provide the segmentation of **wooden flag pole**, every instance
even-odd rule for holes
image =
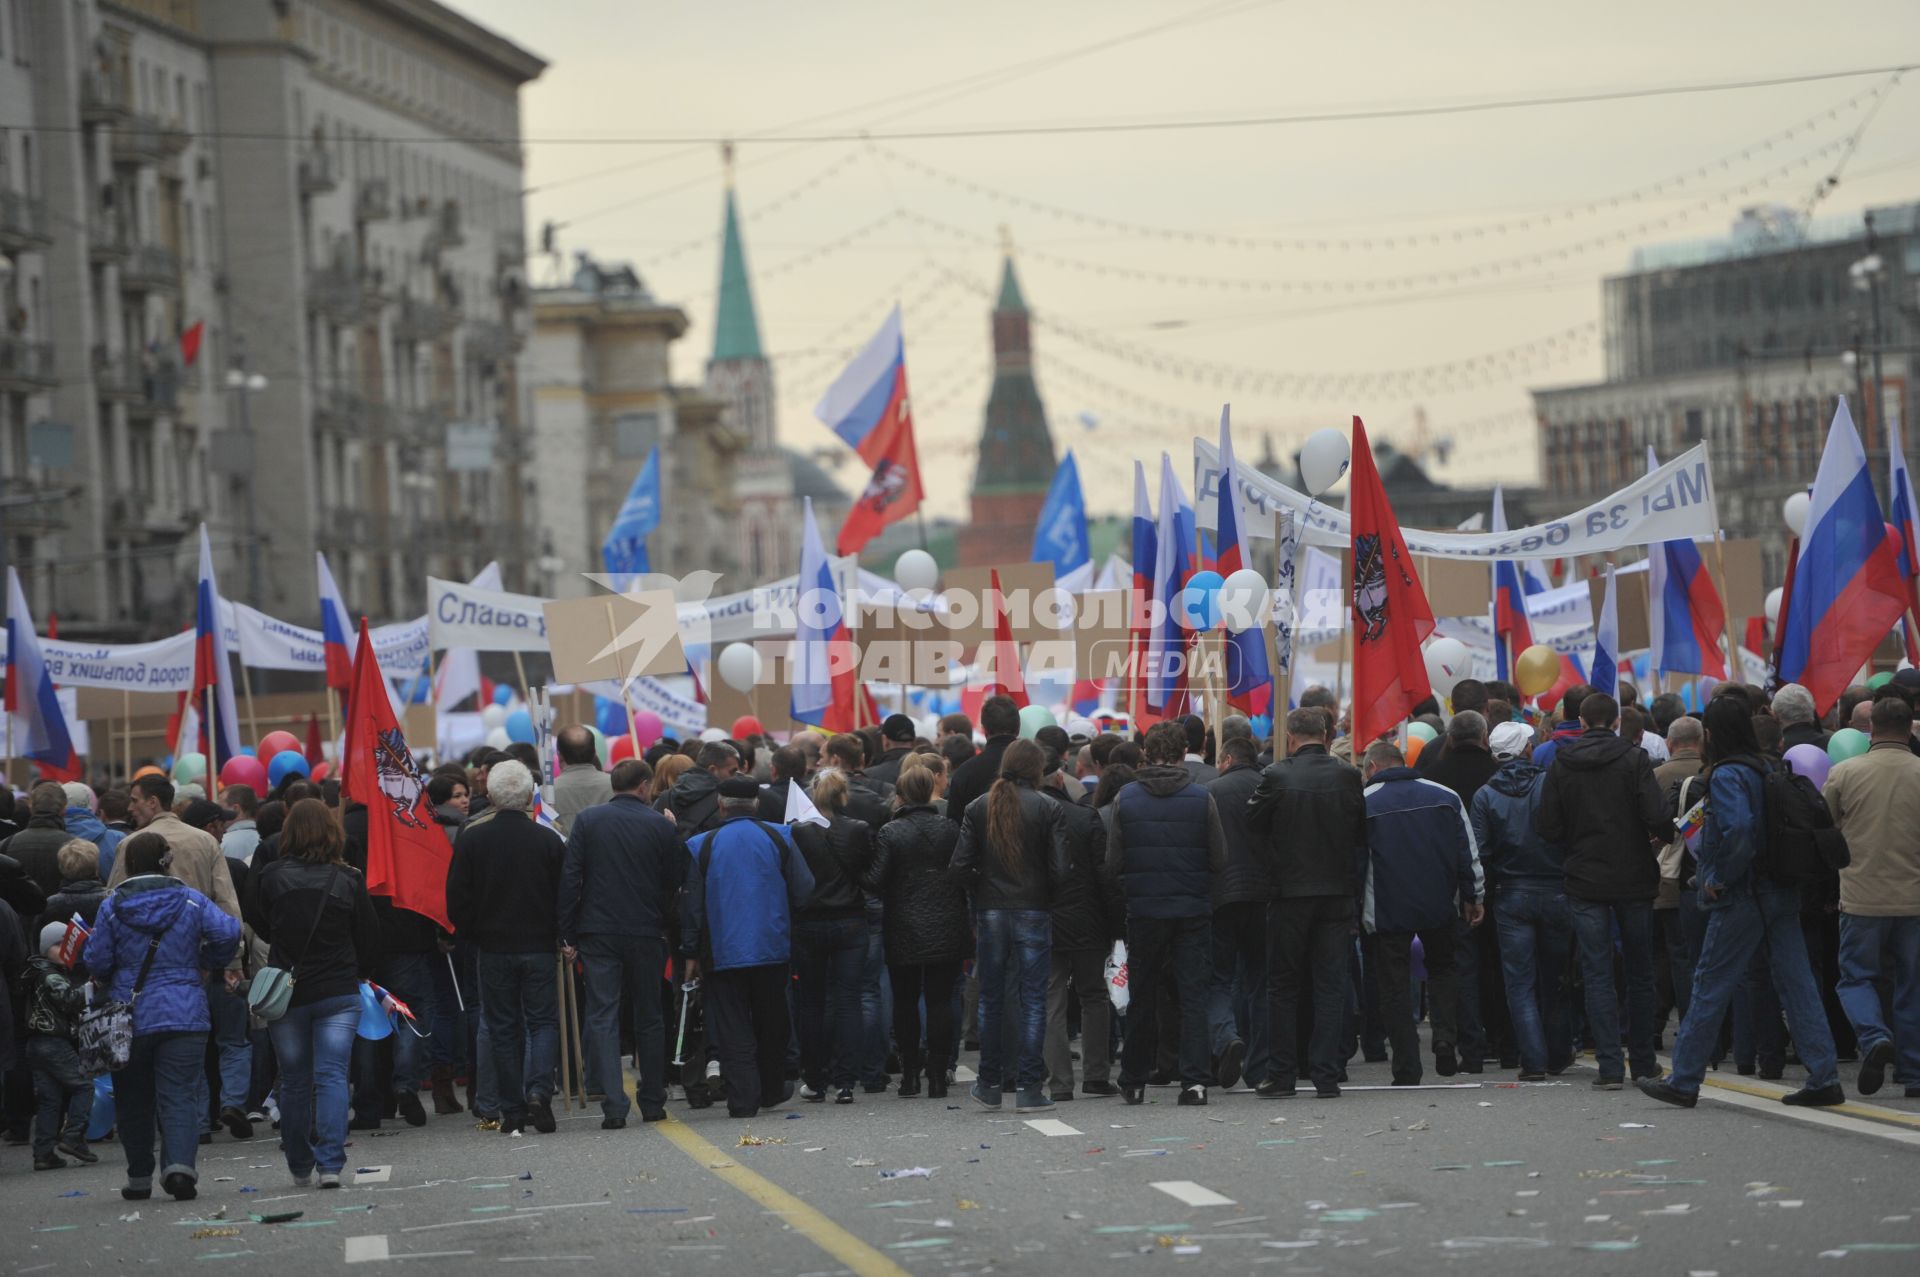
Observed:
[[[250,670],[242,660],[240,664],[241,678],[249,733],[257,744],[261,736],[255,712],[255,702],[251,685]]]
[[[130,690],[123,688],[122,707],[122,726],[125,734],[123,741],[125,769],[122,775],[130,779],[133,769],[132,758],[133,754],[132,745],[131,699]]]
[[[1745,683],[1743,663],[1740,658],[1730,594],[1728,588],[1723,546],[1725,537],[1723,532],[1716,527],[1714,543],[1715,557],[1715,574],[1721,598],[1727,651],[1727,680],[1738,683]]]
[[[629,726],[629,736],[632,746],[632,756],[636,759],[640,757],[641,751],[637,736],[637,723],[630,697],[631,676],[624,676],[621,680],[622,703]],[[606,604],[610,646],[617,648],[618,630],[613,608],[610,599]]]
[[[565,992],[575,1066],[575,1078],[580,1106],[584,1112],[587,1106],[587,1086],[584,1074],[584,1055],[577,986],[571,962],[567,962],[565,969]],[[607,1091],[608,1079],[600,1079],[603,1094]]]
[[[517,650],[512,653],[517,675],[519,682],[522,699],[530,708],[532,703],[531,693],[521,653]]]
[[[1335,691],[1336,699],[1334,730],[1337,736],[1339,708],[1345,702],[1348,667],[1352,657],[1352,620],[1353,570],[1352,553],[1350,547],[1341,557],[1342,588],[1340,618],[1341,629]],[[1351,735],[1351,718],[1349,732]]]
[[[206,761],[207,770],[206,775],[207,785],[202,788],[212,787],[218,775],[216,721],[213,713],[217,692],[216,687],[210,684],[205,693],[205,715],[201,725],[207,741]]]
[[[559,1021],[559,1047],[561,1078],[561,1093],[564,1109],[571,1111],[573,1104],[573,1095],[569,1080],[570,1035],[567,1030],[567,1004],[565,996],[566,964],[564,954],[555,952],[556,1009]]]

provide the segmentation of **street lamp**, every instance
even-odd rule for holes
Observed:
[[[250,399],[253,394],[267,390],[269,383],[265,375],[248,370],[246,352],[242,350],[235,355],[233,366],[226,371],[224,382],[227,389],[237,392],[239,402],[241,431],[247,442],[247,473],[245,477],[249,588],[255,606],[265,607],[254,487],[257,476],[257,448],[250,415]]]

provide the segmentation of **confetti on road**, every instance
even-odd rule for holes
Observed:
[[[1234,1200],[1190,1180],[1154,1182],[1149,1186],[1162,1192],[1191,1207],[1234,1205]]]

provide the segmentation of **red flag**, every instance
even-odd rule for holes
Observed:
[[[203,342],[205,321],[199,321],[181,332],[179,341],[181,355],[184,366],[191,368],[197,360]]]
[[[1024,708],[1030,703],[1025,686],[1020,650],[1012,635],[1009,613],[1005,605],[998,573],[996,569],[991,572],[989,604],[993,611],[994,623],[993,656],[993,676],[987,690],[988,695],[1006,695],[1018,706]]]
[[[90,931],[85,925],[81,914],[75,912],[70,919],[58,951],[58,959],[64,967],[71,970],[82,957],[85,945],[90,936]]]
[[[1409,716],[1414,706],[1432,694],[1420,645],[1435,629],[1435,621],[1376,468],[1363,422],[1354,416],[1349,504],[1353,557],[1354,691],[1352,736],[1356,752]]]
[[[310,766],[317,766],[324,761],[324,754],[321,731],[316,715],[310,713],[309,720],[306,731],[303,752]]]
[[[354,666],[354,685],[348,701],[344,751],[340,768],[342,798],[367,805],[367,888],[370,894],[389,896],[395,906],[417,912],[451,931],[444,892],[452,854],[451,842],[434,821],[424,782],[393,713],[386,685],[363,617]]]
[[[901,373],[899,411],[888,419],[893,423],[866,487],[850,509],[839,530],[835,553],[842,556],[855,554],[886,526],[916,512],[924,498],[910,412],[905,402],[904,368]]]

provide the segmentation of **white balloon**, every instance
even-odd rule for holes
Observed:
[[[1301,478],[1311,496],[1319,497],[1330,490],[1347,471],[1351,460],[1350,441],[1346,432],[1336,428],[1327,428],[1316,432],[1307,438],[1301,450],[1299,464]]]
[[[1784,599],[1784,590],[1780,587],[1776,587],[1769,592],[1764,601],[1764,611],[1766,619],[1769,625],[1777,624]]]
[[[1432,689],[1436,696],[1444,698],[1449,697],[1457,684],[1469,676],[1472,668],[1471,656],[1464,643],[1451,637],[1434,640],[1425,649],[1424,658]]]
[[[717,665],[721,679],[730,687],[739,691],[748,691],[757,685],[761,674],[761,660],[757,651],[750,643],[734,642],[723,648],[718,656]]]
[[[727,734],[725,729],[717,727],[708,727],[699,733],[699,740],[705,743],[717,742],[727,739]]]
[[[938,584],[939,568],[932,555],[924,550],[916,548],[903,552],[896,561],[894,569],[896,583],[904,590],[911,591],[923,590],[932,591]]]
[[[512,742],[504,727],[496,726],[489,730],[483,742],[490,748],[503,750]],[[500,708],[496,706],[491,708]]]
[[[1242,568],[1228,575],[1223,582],[1220,592],[1220,603],[1222,615],[1230,628],[1241,629],[1260,624],[1265,618],[1267,610],[1268,586],[1262,574],[1251,568]]]
[[[955,687],[963,687],[970,681],[971,671],[965,664],[956,663],[951,667],[949,672],[950,686]]]
[[[502,728],[508,715],[508,710],[503,706],[496,704],[489,704],[482,709],[480,716],[483,727],[490,729]]]
[[[1811,503],[1810,495],[1805,491],[1792,493],[1784,502],[1782,511],[1784,520],[1793,535],[1800,536],[1804,534]]]

